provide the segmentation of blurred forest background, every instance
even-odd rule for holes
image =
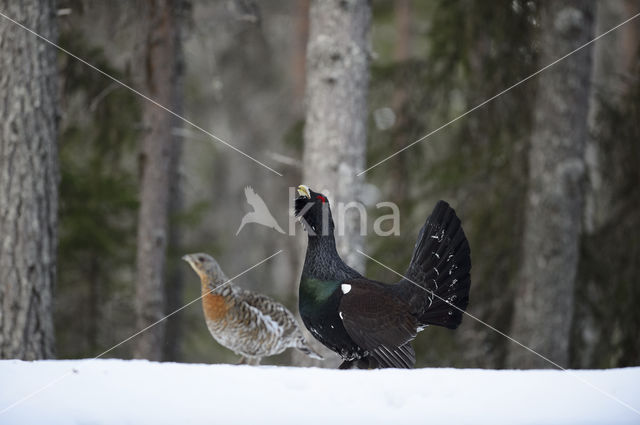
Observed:
[[[373,279],[392,282],[398,277],[373,263],[350,256],[355,246],[402,273],[407,267],[419,229],[439,198],[450,202],[461,218],[471,246],[473,268],[470,313],[568,368],[605,368],[640,364],[640,99],[640,19],[627,24],[357,178],[353,176],[639,12],[640,4],[633,0],[546,2],[517,0],[331,1],[339,13],[372,13],[360,32],[370,40],[359,97],[366,100],[359,148],[343,152],[314,142],[305,106],[323,87],[318,81],[341,87],[330,67],[350,54],[332,56],[327,65],[306,49],[320,36],[322,23],[310,0],[126,1],[67,0],[19,3],[1,0],[1,12],[56,40],[59,45],[282,173],[281,178],[63,52],[54,49],[4,18],[0,22],[0,113],[11,116],[12,99],[25,93],[5,89],[20,86],[6,70],[17,67],[10,45],[55,53],[55,81],[50,89],[57,125],[48,130],[55,147],[47,158],[58,158],[59,194],[52,203],[50,239],[43,251],[55,253],[44,266],[12,265],[9,253],[21,244],[12,238],[11,204],[0,199],[2,250],[0,273],[0,358],[92,358],[201,294],[198,278],[180,258],[185,253],[203,251],[213,254],[230,277],[282,248],[283,253],[238,279],[239,285],[270,295],[297,312],[297,287],[306,237],[296,224],[296,236],[282,235],[266,227],[248,225],[236,236],[241,217],[249,210],[243,191],[249,185],[264,199],[282,228],[290,228],[290,187],[314,183],[314,174],[340,198],[358,197],[369,206],[367,239],[345,242],[346,257]],[[417,367],[550,367],[527,351],[467,316],[458,330],[428,328],[416,338]],[[106,355],[112,357],[212,363],[237,362],[236,356],[212,341],[196,303]],[[370,232],[375,218],[390,211],[374,207],[383,200],[400,205],[401,235],[381,237]],[[8,188],[17,163],[11,166],[12,132],[9,119],[2,127],[0,183]],[[349,179],[317,165],[323,156],[339,155]],[[287,351],[262,363],[307,365],[311,362]],[[28,76],[42,68],[26,65],[16,73]],[[44,296],[31,286],[40,282],[52,290]],[[12,191],[3,187],[0,198],[12,199]],[[20,267],[46,275],[21,274]],[[10,289],[24,281],[27,289]],[[354,96],[347,89],[336,96]]]

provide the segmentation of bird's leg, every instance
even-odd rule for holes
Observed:
[[[337,368],[340,369],[349,369],[353,368],[355,360],[346,360]]]
[[[236,364],[239,365],[247,365],[256,366],[260,364],[261,358],[262,357],[256,357],[242,356],[240,361]]]
[[[375,359],[369,356],[368,356],[359,360],[357,366],[360,369],[366,369],[370,370],[372,369],[376,369],[380,367],[378,363]]]

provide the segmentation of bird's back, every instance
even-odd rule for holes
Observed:
[[[213,337],[222,345],[244,356],[259,357],[277,354],[289,347],[297,347],[297,338],[302,338],[302,334],[292,314],[281,304],[266,296],[235,287],[224,299],[224,306],[220,306],[221,302],[214,299],[206,299],[217,295],[209,294],[202,300],[208,327]]]
[[[256,309],[263,315],[267,317],[275,323],[273,324],[281,329],[284,336],[297,332],[300,332],[298,325],[292,313],[283,305],[277,302],[265,295],[246,290],[243,290],[241,296],[242,301],[247,304],[247,305]]]

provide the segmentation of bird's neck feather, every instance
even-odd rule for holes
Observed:
[[[322,236],[309,236],[304,266],[302,275],[306,277],[322,280],[332,280],[341,281],[348,278],[359,276],[357,272],[344,263],[337,251],[335,240],[333,234]]]
[[[215,279],[207,274],[200,274],[201,284],[201,292],[204,297],[209,293],[221,295],[226,297],[232,295],[234,289],[233,282],[229,282],[229,279],[224,275]],[[221,285],[225,285],[220,289],[215,289]]]

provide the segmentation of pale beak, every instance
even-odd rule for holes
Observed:
[[[299,185],[297,189],[298,194],[309,199],[311,198],[310,190],[308,186],[304,185]]]

